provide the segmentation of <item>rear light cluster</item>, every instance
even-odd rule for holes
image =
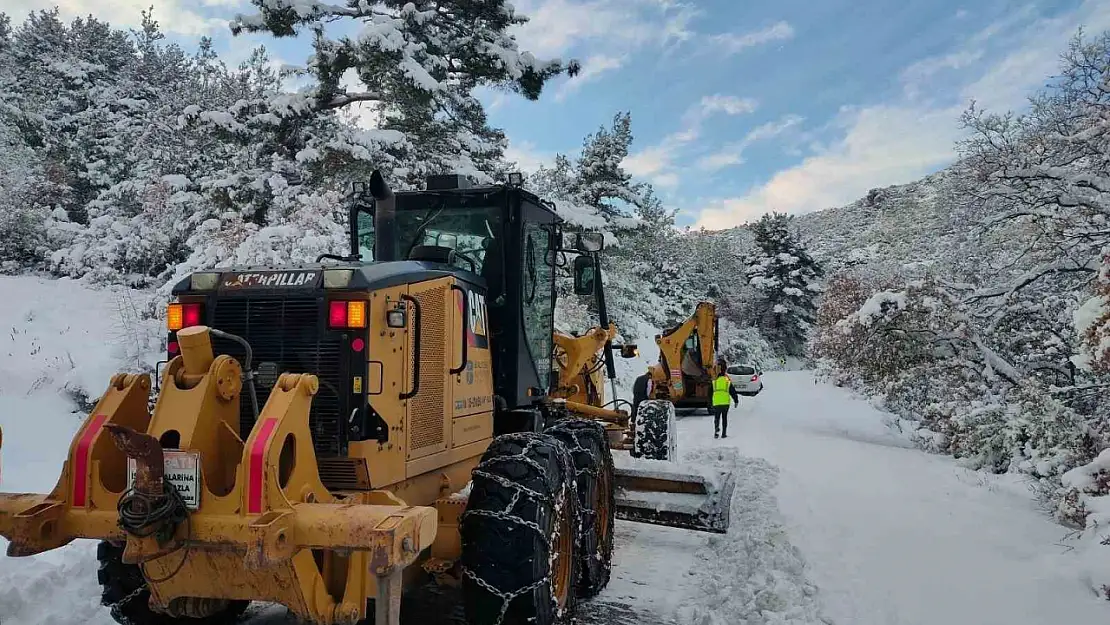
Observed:
[[[757,375],[752,375],[750,379],[750,381],[754,383],[759,381],[759,376]]]
[[[330,301],[329,306],[329,329],[351,329],[367,327],[366,301]]]
[[[199,303],[173,303],[168,306],[167,311],[167,328],[171,331],[177,331],[189,327],[200,325],[202,324],[202,305]]]

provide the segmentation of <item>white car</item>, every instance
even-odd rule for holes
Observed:
[[[728,366],[726,373],[739,394],[748,397],[753,397],[759,394],[763,390],[762,371],[756,366],[744,364]]]

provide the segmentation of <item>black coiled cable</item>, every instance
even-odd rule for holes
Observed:
[[[187,509],[184,501],[170,480],[163,479],[163,494],[159,496],[152,496],[130,488],[120,499],[117,506],[120,527],[130,534],[142,538],[156,534],[160,543],[164,543],[172,538],[177,526],[187,518]]]
[[[127,533],[140,538],[155,535],[159,545],[164,544],[172,539],[178,525],[183,522],[188,522],[188,512],[185,502],[176,488],[168,479],[163,479],[163,495],[154,496],[131,489],[124,493],[117,504],[118,524]],[[178,573],[188,557],[187,548],[181,561],[172,573],[159,580],[148,580],[154,583],[162,583]],[[173,553],[181,548],[168,552]],[[156,558],[164,557],[167,553]]]

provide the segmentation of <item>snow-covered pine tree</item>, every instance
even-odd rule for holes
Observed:
[[[13,53],[13,35],[9,18],[0,12],[0,232],[5,233],[0,239],[0,271],[14,271],[22,267],[39,264],[47,250],[42,224],[49,213],[49,207],[37,191],[45,187],[40,160],[28,141],[35,139],[33,134],[27,133],[31,119],[23,110],[15,86],[20,69]]]
[[[804,354],[808,333],[814,321],[816,306],[815,299],[820,290],[817,279],[824,274],[822,268],[808,253],[797,232],[791,229],[793,217],[780,213],[766,214],[752,227],[756,249],[751,259],[747,272],[748,281],[762,296],[756,303],[754,311],[757,325],[763,334],[786,355],[799,356]]]
[[[243,257],[244,250],[264,251],[265,246],[246,237],[269,237],[286,224],[329,224],[330,210],[312,219],[303,211],[323,208],[358,180],[364,181],[373,169],[380,169],[397,189],[419,186],[429,173],[459,172],[485,181],[501,176],[505,141],[503,133],[489,126],[483,107],[472,92],[478,87],[508,89],[535,100],[547,80],[563,72],[577,73],[576,62],[540,61],[519,49],[508,28],[526,21],[503,2],[415,2],[349,0],[340,5],[311,0],[293,4],[279,0],[252,0],[258,13],[238,16],[232,23],[232,32],[264,32],[280,37],[312,32],[314,52],[305,66],[292,71],[310,83],[296,93],[264,91],[221,108],[191,107],[184,112],[187,123],[213,129],[242,146],[240,157],[202,186],[220,194],[227,209],[211,217],[191,241],[194,252],[181,271]],[[353,128],[340,113],[355,103],[371,104],[379,121],[374,128]],[[332,38],[326,25],[341,19],[358,28],[357,34]],[[310,238],[335,239],[331,226],[309,232]]]
[[[648,185],[644,183],[633,183],[632,176],[623,169],[622,162],[628,157],[632,139],[630,112],[619,112],[613,118],[610,128],[602,127],[585,138],[580,155],[576,162],[572,192],[584,205],[593,207],[608,218],[629,216],[629,208],[636,210],[646,206],[649,211],[657,208],[649,204],[655,200]]]
[[[306,119],[359,102],[373,102],[384,119],[382,127],[393,140],[386,147],[399,149],[391,154],[413,167],[431,161],[431,167],[447,166],[478,177],[494,175],[505,146],[504,135],[488,126],[483,108],[472,92],[482,86],[513,91],[537,100],[547,80],[562,73],[577,74],[578,62],[541,61],[519,48],[509,29],[528,21],[503,0],[476,3],[469,0],[408,1],[394,0],[348,0],[340,5],[309,0],[293,3],[277,0],[251,0],[258,13],[238,16],[232,23],[233,32],[267,32],[281,38],[305,31],[313,32],[315,52],[302,72],[314,82],[300,94],[283,96],[268,102],[256,102],[235,112],[237,123],[250,127],[280,124],[281,120]],[[360,24],[357,35],[330,38],[324,24],[345,19]],[[396,173],[415,184],[420,173],[410,168]],[[359,82],[363,90],[349,90],[349,82]],[[311,146],[322,153],[325,145]],[[367,154],[375,162],[381,158]]]

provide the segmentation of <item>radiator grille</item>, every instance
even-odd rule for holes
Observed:
[[[279,372],[316,374],[320,381],[319,393],[313,398],[309,424],[317,457],[324,458],[345,455],[345,431],[342,427],[340,390],[347,387],[342,381],[341,337],[325,332],[323,299],[266,297],[240,298],[216,299],[212,322],[214,328],[244,337],[252,346],[254,367],[263,362],[277,362]],[[247,389],[244,385],[240,403],[240,435],[245,441],[254,425],[254,416]],[[213,345],[216,353],[225,353],[243,361],[243,348],[235,342],[214,338]],[[259,410],[264,406],[270,389],[258,384]]]
[[[366,463],[363,458],[334,457],[336,458],[323,458],[318,461],[318,468],[321,481],[331,490],[370,490],[371,486]]]
[[[414,450],[443,444],[445,437],[444,386],[446,377],[445,350],[446,315],[445,310],[448,286],[428,290],[414,295],[421,309],[420,366],[419,394],[411,401],[411,443]]]

